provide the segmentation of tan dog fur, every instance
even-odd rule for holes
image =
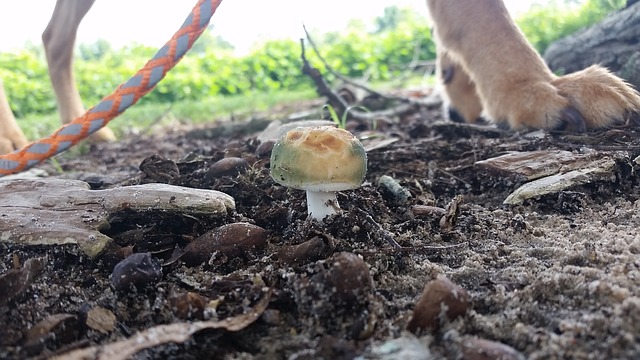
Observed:
[[[444,91],[443,97],[445,108],[450,110],[449,118],[457,122],[466,122],[473,123],[477,122],[481,119],[482,105],[478,96],[475,85],[461,65],[452,60],[448,54],[444,51],[440,51],[437,56],[436,63],[436,68],[442,83]]]
[[[58,0],[56,4],[50,21],[42,36],[45,51],[47,59],[49,72],[56,98],[62,123],[69,123],[75,118],[83,114],[85,110],[74,79],[72,65],[74,45],[79,24],[96,0]],[[28,141],[18,126],[9,106],[4,90],[0,87],[0,153],[6,153],[24,147]],[[107,128],[102,128],[92,135],[92,141],[110,141],[115,139],[113,132]]]
[[[447,66],[455,71],[452,80],[445,84],[445,91],[453,108],[461,109],[460,114],[468,122],[476,121],[478,100],[483,110],[482,115],[488,120],[514,129],[531,128],[581,132],[590,129],[604,128],[627,121],[632,117],[637,118],[640,111],[640,97],[637,92],[623,81],[602,67],[594,66],[579,72],[560,77],[553,74],[540,56],[527,41],[510,16],[502,0],[427,0],[428,7],[435,26],[434,33],[439,55],[445,55],[439,62],[442,73],[447,74]],[[474,85],[477,95],[473,95],[471,89]]]

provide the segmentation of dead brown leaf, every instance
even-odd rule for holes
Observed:
[[[128,339],[101,346],[94,346],[65,353],[51,358],[54,359],[77,360],[91,359],[100,360],[122,360],[131,358],[137,352],[167,343],[181,343],[189,340],[193,334],[206,329],[220,329],[232,332],[240,331],[255,322],[264,312],[267,308],[271,299],[272,289],[265,290],[261,299],[255,304],[251,310],[243,314],[218,321],[203,321],[188,323],[177,323],[152,327],[133,336]]]

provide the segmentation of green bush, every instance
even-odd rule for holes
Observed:
[[[527,13],[517,18],[516,21],[528,39],[540,53],[544,53],[547,47],[554,41],[575,32],[580,29],[595,23],[601,20],[608,14],[617,9],[623,8],[627,0],[586,0],[582,1],[568,0],[552,0],[550,1],[545,1],[544,5],[538,4],[534,4]]]
[[[52,89],[50,84],[45,61],[36,53],[26,50],[13,53],[0,53],[0,77],[10,98],[10,105],[16,116],[21,117],[39,110],[46,113],[53,112],[56,108],[56,104]]]
[[[206,32],[193,49],[141,103],[168,103],[182,101],[197,101],[221,95],[239,95],[282,91],[308,90],[313,86],[311,80],[301,73],[300,43],[293,40],[273,40],[265,42],[258,49],[243,57],[234,57],[227,42]],[[412,60],[426,60],[435,58],[435,49],[425,17],[413,11],[391,7],[373,23],[375,30],[367,31],[366,24],[355,22],[344,32],[323,34],[314,36],[324,57],[336,71],[353,78],[365,78],[369,81],[384,81],[398,77]],[[75,68],[76,79],[82,98],[87,106],[93,105],[130,77],[152,57],[156,50],[142,45],[132,45],[116,50],[103,40],[98,40],[95,44],[81,45],[76,55]],[[14,53],[0,53],[0,74],[10,98],[10,105],[19,118],[31,114],[45,114],[54,112],[56,105],[49,81],[42,49],[30,45],[27,49]],[[624,0],[584,0],[580,6],[570,5],[574,0],[553,0],[549,6],[536,6],[517,20],[524,32],[541,52],[550,42],[585,25],[598,21],[609,12],[621,6]],[[319,60],[307,45],[307,57],[312,64],[326,74]]]

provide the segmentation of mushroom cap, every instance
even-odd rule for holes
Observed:
[[[362,183],[366,174],[367,158],[365,150],[361,142],[351,132],[331,126],[322,126],[318,127],[300,127],[290,130],[275,143],[271,155],[271,176],[279,184],[299,189],[314,191],[338,191],[358,188]]]

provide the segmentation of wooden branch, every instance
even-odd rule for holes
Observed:
[[[347,109],[348,105],[343,98],[331,90],[329,86],[318,69],[314,68],[308,61],[306,57],[306,52],[304,43],[304,39],[300,39],[301,47],[301,58],[303,62],[303,66],[302,70],[303,74],[308,75],[315,83],[318,94],[327,98],[330,105],[335,109],[337,113],[341,114]]]
[[[365,112],[354,109],[350,109],[349,116],[352,118],[361,121],[369,122],[379,118],[399,116],[414,110],[418,106],[434,107],[441,105],[441,99],[430,97],[422,101],[418,101],[407,98],[395,98],[395,100],[402,100],[402,103],[389,109],[373,112]],[[314,68],[309,62],[306,56],[306,52],[304,43],[304,39],[300,39],[301,43],[301,57],[303,64],[302,70],[303,74],[308,75],[314,82],[319,95],[327,97],[329,104],[334,107],[338,114],[342,114],[348,109],[348,105],[344,98],[335,92],[331,90],[329,86],[318,69]],[[381,94],[383,98],[394,100],[394,99]],[[369,89],[361,85],[357,85],[360,88]],[[375,94],[380,94],[378,93],[374,91]]]
[[[236,208],[234,199],[229,195],[213,190],[196,189],[162,184],[147,184],[103,190],[91,190],[86,182],[75,180],[47,179],[37,180],[0,181],[0,241],[26,245],[44,245],[77,244],[84,253],[92,257],[98,256],[113,240],[100,231],[110,227],[109,221],[113,214],[126,210],[133,212],[160,212],[169,216],[199,216],[223,218]]]
[[[303,25],[305,35],[312,49],[325,67],[327,71],[342,81],[352,86],[363,90],[382,99],[387,100],[396,101],[418,106],[423,106],[432,107],[434,102],[433,99],[427,99],[426,101],[422,101],[407,97],[399,97],[386,95],[347,77],[334,70],[328,63],[320,53],[311,36],[307,30],[305,25]]]

